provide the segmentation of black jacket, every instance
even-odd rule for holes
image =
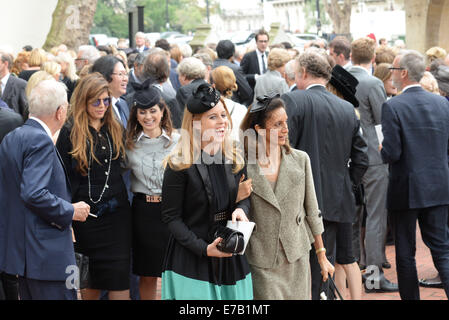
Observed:
[[[2,94],[2,100],[4,100],[9,107],[21,115],[25,121],[28,117],[28,102],[26,96],[25,90],[27,85],[26,81],[18,78],[11,74],[7,82],[4,90]]]
[[[166,223],[171,234],[178,243],[200,256],[207,256],[207,247],[211,242],[209,232],[212,225],[210,207],[212,200],[211,190],[212,190],[210,179],[206,165],[202,164],[196,164],[187,169],[179,171],[174,171],[168,165],[165,171],[162,192],[163,201],[162,204],[162,221]],[[235,204],[240,178],[244,173],[247,177],[246,168],[237,174],[232,174],[232,165],[225,164],[226,169],[227,183],[230,189],[230,198],[233,204],[232,212],[236,208],[242,208],[248,216],[250,205],[250,199],[248,198]]]
[[[259,61],[258,59],[256,50],[255,50],[245,54],[241,61],[240,66],[243,72],[246,76],[246,78],[252,89],[254,89],[256,81],[255,78],[255,74],[262,75],[262,70],[260,70]],[[266,57],[267,59],[267,54]]]
[[[7,134],[11,131],[20,126],[23,124],[23,120],[21,116],[15,112],[13,110],[6,107],[1,107],[0,105],[0,144],[6,134]]]
[[[234,93],[231,99],[236,102],[244,105],[249,106],[253,101],[253,91],[248,83],[244,74],[243,73],[241,68],[235,64],[225,59],[216,59],[213,65],[213,69],[214,69],[220,66],[226,66],[233,70],[238,88]]]
[[[297,90],[284,94],[281,98],[285,101],[287,108],[289,131],[289,139],[292,147],[306,152],[310,157],[318,203],[324,219],[337,222],[352,223],[355,217],[355,201],[351,185],[358,185],[368,167],[367,145],[360,132],[360,124],[353,107],[350,103],[337,97],[321,86],[316,86],[306,90]]]

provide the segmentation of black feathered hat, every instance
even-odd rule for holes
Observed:
[[[215,107],[218,103],[220,99],[220,93],[209,84],[207,83],[203,83],[193,90],[193,95],[188,99],[186,104],[188,111],[194,114],[201,114]]]
[[[136,90],[133,97],[133,106],[134,106],[141,109],[147,109],[152,107],[159,103],[161,99],[161,91],[153,86],[150,86],[146,88],[141,90]]]
[[[335,65],[332,71],[332,76],[330,82],[343,96],[345,100],[353,104],[356,109],[360,104],[355,96],[357,86],[359,82],[354,76],[345,69],[339,65]]]

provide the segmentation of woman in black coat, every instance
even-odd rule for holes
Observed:
[[[229,220],[247,221],[250,203],[248,198],[236,203],[239,182],[246,169],[242,155],[237,152],[229,138],[229,130],[230,116],[218,92],[207,84],[202,84],[188,101],[183,120],[181,138],[168,159],[162,190],[162,219],[167,225],[171,234],[166,253],[162,277],[162,299],[192,299],[196,300],[239,299],[253,299],[252,279],[245,255],[234,255],[220,251],[217,246],[222,239],[215,235],[215,231]],[[203,141],[197,141],[197,136]]]

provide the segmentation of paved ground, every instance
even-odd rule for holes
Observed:
[[[429,249],[423,244],[418,226],[417,229],[417,243],[416,262],[418,273],[418,278],[433,278],[438,273],[434,267]],[[387,258],[393,268],[384,270],[386,278],[393,282],[397,283],[397,279],[395,263],[395,250],[394,246],[388,246],[386,252]],[[447,300],[443,289],[425,288],[420,287],[421,300]],[[366,294],[363,290],[362,300],[400,300],[399,293],[374,293]],[[160,300],[160,280],[158,283],[158,297]]]

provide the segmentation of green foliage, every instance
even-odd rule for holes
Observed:
[[[103,33],[110,36],[127,38],[128,34],[128,10],[134,8],[138,5],[145,5],[144,22],[144,32],[163,32],[168,30],[166,27],[167,5],[167,0],[128,0],[124,1],[110,0],[99,0],[96,13],[94,19],[94,24],[91,33]],[[197,25],[205,22],[206,18],[206,8],[198,6],[198,0],[168,0],[168,18],[170,25],[169,31],[175,30],[186,33],[195,29]],[[217,1],[210,0],[210,15],[217,10]]]
[[[306,0],[305,2],[304,11],[304,15],[306,20],[306,24],[304,32],[306,33],[315,32],[316,30],[317,15],[316,0]],[[320,16],[321,26],[328,25],[331,23],[325,9],[324,5],[321,0],[319,3],[320,11]]]

